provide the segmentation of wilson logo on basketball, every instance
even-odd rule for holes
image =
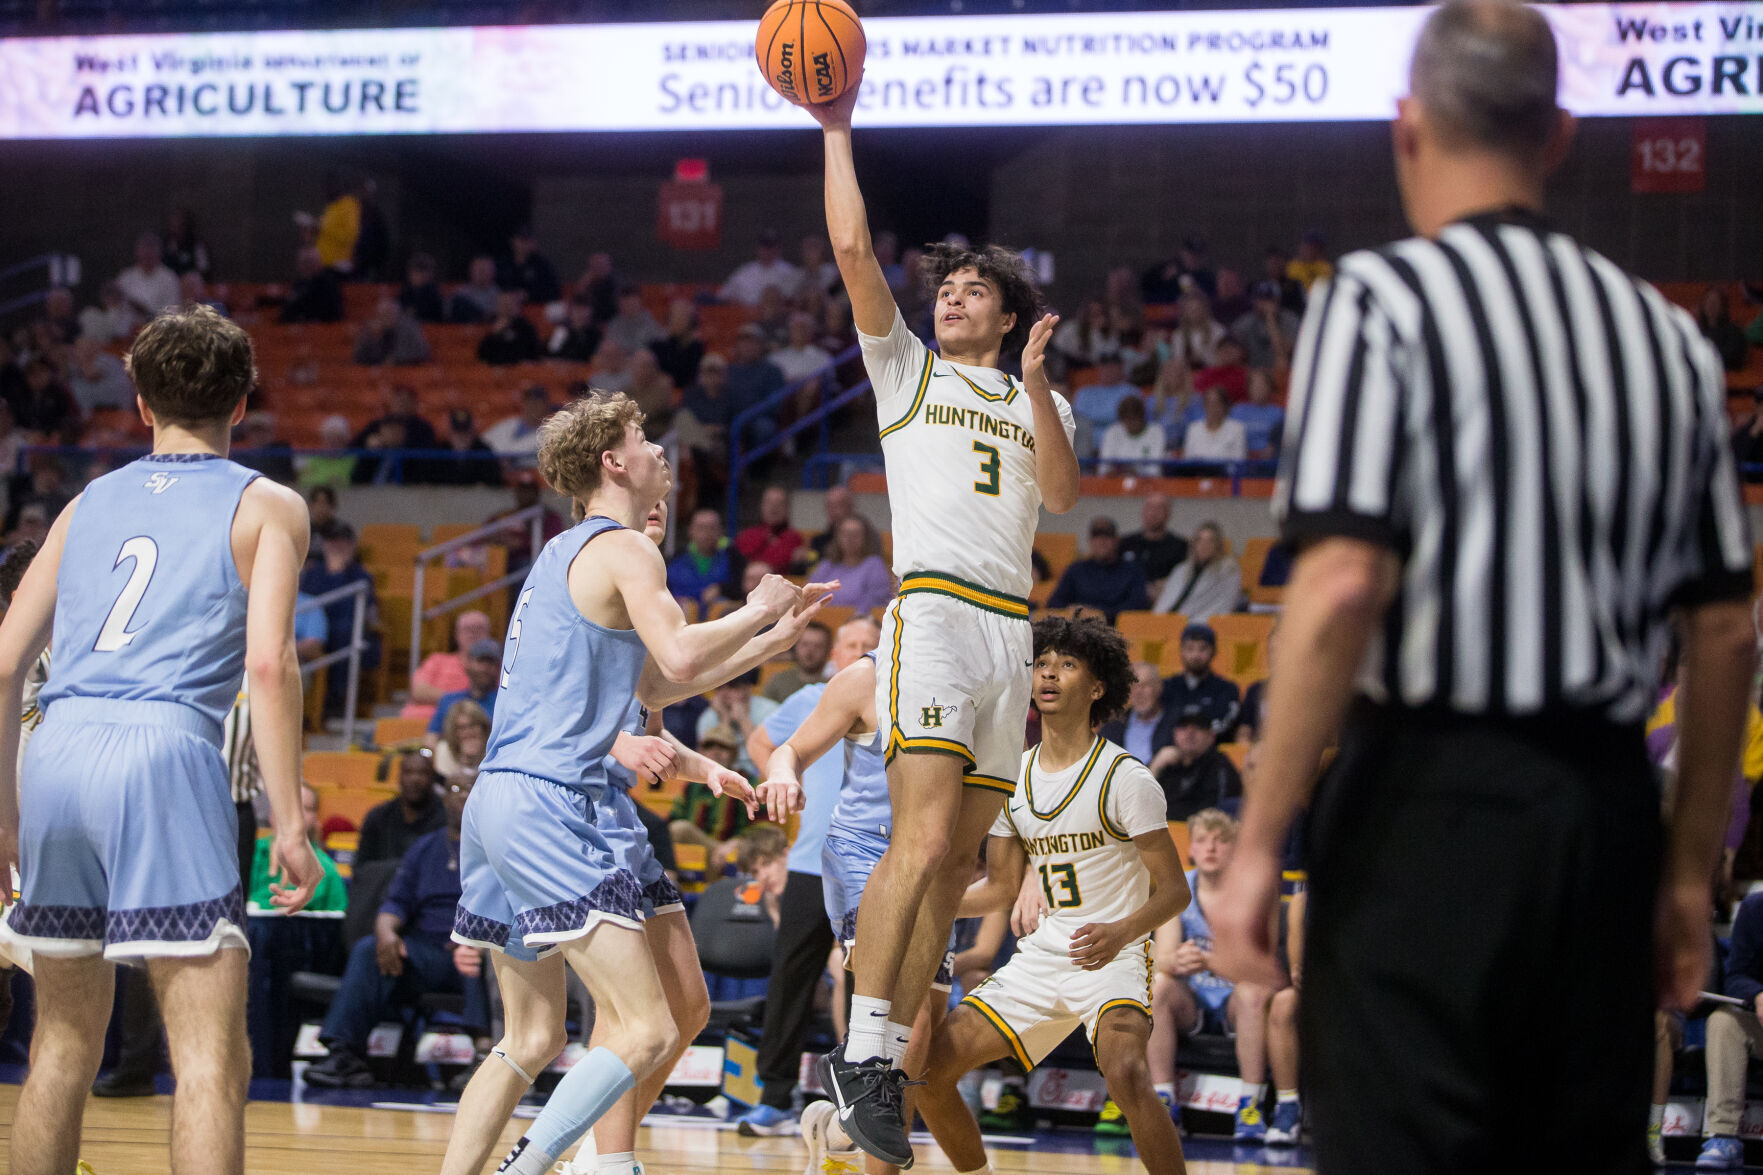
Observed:
[[[792,100],[798,97],[796,82],[795,46],[793,42],[785,41],[779,47],[779,66],[772,80],[775,87],[783,96]]]

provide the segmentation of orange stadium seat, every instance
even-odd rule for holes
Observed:
[[[1035,535],[1033,546],[1048,563],[1052,580],[1056,583],[1065,570],[1077,558],[1077,535],[1061,532],[1040,532]]]
[[[1242,576],[1242,581],[1245,592],[1250,591],[1259,584],[1260,577],[1269,553],[1278,540],[1271,537],[1257,537],[1245,540],[1238,561]]]
[[[428,724],[426,719],[418,718],[386,717],[377,720],[374,727],[374,742],[382,747],[405,742],[421,740],[427,729]]]
[[[1231,613],[1214,616],[1209,622],[1218,638],[1218,649],[1213,662],[1214,671],[1240,684],[1248,683],[1265,677],[1268,670],[1267,643],[1276,619],[1268,614]]]
[[[305,778],[316,786],[322,784],[345,788],[372,788],[378,783],[377,776],[380,760],[379,755],[349,751],[334,752],[314,751],[305,753],[302,763],[302,771]]]
[[[1148,611],[1123,611],[1116,616],[1116,626],[1129,642],[1136,644],[1136,657],[1162,667],[1165,657],[1173,654],[1179,664],[1179,637],[1187,619],[1179,613],[1160,614]]]
[[[367,812],[376,806],[397,796],[396,788],[380,786],[356,788],[345,788],[332,785],[314,785],[319,798],[319,816],[321,823],[333,817],[340,817],[349,821],[359,828]]]

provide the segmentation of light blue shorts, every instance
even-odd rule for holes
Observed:
[[[878,836],[830,830],[822,843],[823,891],[827,914],[835,935],[846,950],[847,964],[855,944],[858,909],[862,894],[874,869],[886,851],[888,841]],[[948,991],[953,988],[954,936],[951,932],[950,944],[931,984],[937,990]]]
[[[635,877],[642,889],[641,912],[647,917],[684,911],[683,896],[655,856],[647,830],[638,813],[638,802],[625,788],[609,785],[593,789],[595,823],[605,836],[621,866]]]
[[[238,854],[238,819],[219,745],[219,728],[201,712],[176,703],[67,697],[53,702],[27,748],[21,769],[20,803],[21,900],[0,935],[46,957],[75,958],[101,954],[108,959],[201,956],[223,947],[248,948]]]
[[[452,940],[530,960],[589,933],[602,921],[641,930],[643,890],[636,876],[624,866],[606,835],[596,824],[596,806],[587,792],[519,773],[493,770],[478,777],[464,810],[460,854],[462,894],[456,915]]]

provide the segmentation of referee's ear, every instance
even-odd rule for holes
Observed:
[[[1557,112],[1555,125],[1543,150],[1541,161],[1544,175],[1552,175],[1567,158],[1577,132],[1577,118],[1564,109]]]

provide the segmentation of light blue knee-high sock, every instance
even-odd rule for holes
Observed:
[[[593,1049],[560,1080],[538,1118],[497,1170],[505,1175],[546,1175],[554,1165],[635,1082],[631,1071],[617,1055],[601,1046]]]

